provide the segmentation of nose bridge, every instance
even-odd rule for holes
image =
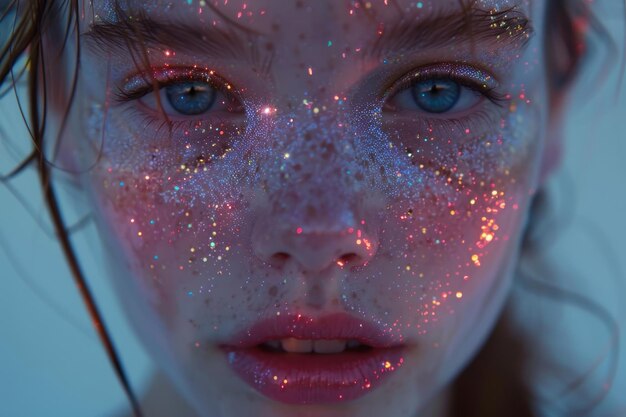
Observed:
[[[338,118],[336,110],[324,115],[316,115],[312,112],[291,117],[296,128],[286,132],[275,132],[279,135],[284,134],[288,137],[278,138],[279,143],[284,143],[284,151],[280,165],[276,171],[268,173],[273,187],[268,187],[268,199],[272,205],[273,211],[293,223],[300,223],[303,228],[319,228],[321,232],[336,231],[355,226],[359,219],[359,206],[363,197],[363,175],[355,157],[354,144],[349,134],[347,124]]]
[[[290,136],[274,138],[285,145],[281,148],[281,163],[273,169],[267,168],[264,190],[264,207],[260,207],[254,229],[253,243],[257,255],[266,261],[274,262],[289,259],[297,262],[304,270],[320,270],[335,262],[365,263],[375,254],[377,245],[376,228],[376,207],[363,184],[363,175],[355,157],[354,147],[346,125],[339,120],[325,116],[308,118],[306,123],[285,133]]]

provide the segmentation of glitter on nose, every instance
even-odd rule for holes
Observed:
[[[261,113],[268,116],[270,115],[274,115],[277,111],[277,109],[270,106],[266,106],[262,108]]]

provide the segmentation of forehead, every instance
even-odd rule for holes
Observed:
[[[131,15],[140,13],[164,21],[184,21],[191,25],[220,27],[225,28],[236,27],[263,35],[271,36],[284,30],[319,33],[330,31],[339,31],[345,33],[370,29],[374,26],[399,22],[427,20],[435,17],[462,14],[477,10],[493,13],[514,9],[530,15],[532,0],[339,0],[164,0],[94,0],[86,7],[88,20],[117,20],[120,11]]]
[[[381,62],[389,71],[404,72],[419,61],[464,61],[479,59],[500,67],[510,65],[514,57],[520,55],[533,31],[531,0],[256,0],[93,0],[80,29],[91,50],[121,59],[120,72],[128,58],[128,45],[133,42],[151,52],[151,60],[166,60],[168,64],[193,62],[213,67],[217,72],[240,81],[244,77],[249,86],[271,80],[273,86],[280,84],[281,91],[297,94],[302,90],[335,88],[345,91],[363,80],[361,76],[383,77]]]

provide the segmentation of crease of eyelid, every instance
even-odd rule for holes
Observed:
[[[468,129],[473,132],[472,137],[486,133],[482,130],[493,124],[496,115],[484,109],[480,109],[469,115],[463,117],[447,119],[435,119],[431,118],[424,121],[432,125],[437,124],[439,125],[438,129],[445,130],[447,135],[458,134]]]
[[[157,112],[153,115],[143,110],[137,108],[126,110],[125,117],[136,121],[137,127],[128,127],[128,135],[135,136],[147,136],[151,138],[166,139],[170,139],[177,135],[171,132],[179,131],[191,131],[197,127],[199,119],[195,118],[189,118],[178,120],[171,118],[165,119]],[[223,118],[215,114],[210,117],[201,120],[205,122],[218,125],[220,124],[233,126],[239,123],[243,125],[245,121],[244,119],[234,122],[232,118]],[[166,137],[163,137],[163,133],[167,133]],[[202,136],[209,136],[205,132]]]
[[[416,118],[415,120],[410,120],[405,117],[399,116],[391,116],[396,120],[391,120],[388,118],[383,120],[383,129],[388,131],[389,124],[398,122],[397,118],[400,118],[404,125],[411,125],[411,131],[425,132],[432,131],[432,135],[437,137],[458,135],[468,129],[472,130],[472,137],[479,136],[488,133],[484,131],[500,119],[500,112],[495,112],[484,109],[478,109],[471,114],[465,116],[445,119],[441,118],[425,117]],[[403,127],[397,128],[396,126],[395,131],[402,131]]]
[[[178,83],[187,82],[204,82],[213,89],[222,93],[233,99],[241,101],[235,89],[229,89],[225,86],[231,84],[216,75],[210,75],[203,71],[191,71],[184,69],[180,70],[186,74],[177,73],[172,76],[166,74],[165,76],[152,76],[142,73],[129,77],[131,81],[126,82],[123,87],[117,86],[114,94],[114,98],[118,103],[122,103],[134,100],[139,99],[148,94],[155,91],[155,86],[161,89]],[[128,84],[133,84],[139,79],[143,80],[143,85],[139,85],[135,87],[128,88]],[[175,70],[168,69],[168,73]]]

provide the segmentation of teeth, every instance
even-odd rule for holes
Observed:
[[[313,340],[300,340],[293,338],[288,338],[281,340],[282,347],[285,351],[295,353],[308,353],[313,351]]]
[[[295,353],[312,353],[327,354],[340,353],[348,349],[356,349],[364,346],[356,340],[334,339],[329,340],[317,339],[319,340],[303,339],[287,338],[280,340],[269,340],[263,344],[273,350]]]

